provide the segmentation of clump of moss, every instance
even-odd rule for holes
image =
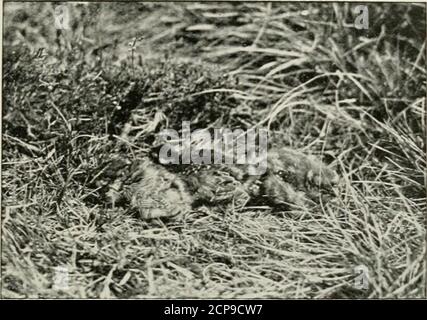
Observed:
[[[117,134],[121,131],[123,124],[128,121],[132,111],[142,112],[148,121],[158,111],[167,115],[169,127],[180,128],[182,121],[191,121],[195,126],[206,127],[216,119],[223,124],[230,121],[230,111],[236,104],[230,93],[234,86],[232,81],[206,64],[175,61],[168,59],[160,61],[148,61],[135,72],[121,68],[106,70],[99,66],[88,65],[83,61],[68,68],[59,62],[50,65],[43,56],[33,60],[35,54],[25,49],[11,49],[4,63],[5,77],[5,90],[3,114],[5,122],[5,132],[16,134],[27,140],[42,140],[71,133],[101,135],[106,133]]]
[[[194,127],[205,128],[215,123],[228,124],[234,120],[230,117],[231,110],[236,107],[236,102],[232,95],[232,91],[237,86],[233,80],[222,74],[209,65],[200,63],[164,59],[160,61],[149,61],[139,70],[139,74],[132,80],[125,95],[122,99],[112,118],[112,132],[117,132],[123,123],[128,120],[131,113],[135,112],[142,116],[144,120],[153,119],[156,113],[161,112],[167,117],[168,128],[180,129],[183,121],[190,121]],[[121,83],[128,81],[126,77],[120,80]]]

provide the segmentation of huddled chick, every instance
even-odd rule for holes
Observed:
[[[339,181],[338,174],[333,170],[315,157],[284,147],[269,149],[266,172],[258,176],[249,174],[249,165],[192,165],[182,166],[182,170],[171,172],[166,167],[147,159],[133,161],[127,176],[116,179],[107,194],[111,202],[115,202],[121,199],[125,200],[130,210],[138,212],[141,218],[148,219],[174,216],[189,211],[196,206],[203,204],[217,205],[222,204],[230,204],[240,209],[249,203],[260,203],[267,204],[276,209],[284,210],[295,207],[308,207],[321,203],[327,203],[336,193],[336,187]]]

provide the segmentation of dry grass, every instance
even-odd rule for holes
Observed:
[[[133,298],[165,297],[232,298],[369,298],[425,297],[425,169],[425,11],[422,5],[371,4],[369,30],[357,30],[348,26],[353,17],[350,4],[288,4],[174,3],[73,5],[72,30],[59,35],[52,26],[51,5],[46,3],[5,3],[5,46],[3,107],[2,204],[2,297]],[[111,210],[102,203],[99,189],[93,183],[116,141],[108,136],[116,135],[131,113],[140,128],[135,144],[126,146],[126,151],[137,157],[146,156],[152,134],[160,126],[179,126],[182,119],[196,120],[203,128],[213,116],[224,124],[243,127],[269,126],[275,144],[289,146],[315,154],[336,166],[342,179],[339,198],[334,202],[311,211],[271,212],[269,207],[251,208],[239,211],[203,207],[177,219],[162,221],[142,221],[120,209]],[[66,266],[70,273],[69,290],[55,290],[52,284],[57,266]],[[369,269],[369,288],[361,291],[354,286],[354,268],[361,265]],[[33,57],[39,47],[45,47],[46,57]]]

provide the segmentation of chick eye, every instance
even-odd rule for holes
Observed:
[[[287,177],[287,175],[285,171],[281,170],[278,171],[274,173],[276,174],[276,175],[283,179]]]

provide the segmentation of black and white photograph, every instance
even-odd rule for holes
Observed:
[[[222,315],[261,313],[263,299],[426,299],[426,3],[336,2],[178,2],[3,2],[1,136],[1,299],[234,299],[252,300],[253,304],[225,305],[212,311]],[[162,314],[196,316],[198,308],[171,306],[164,309]]]

